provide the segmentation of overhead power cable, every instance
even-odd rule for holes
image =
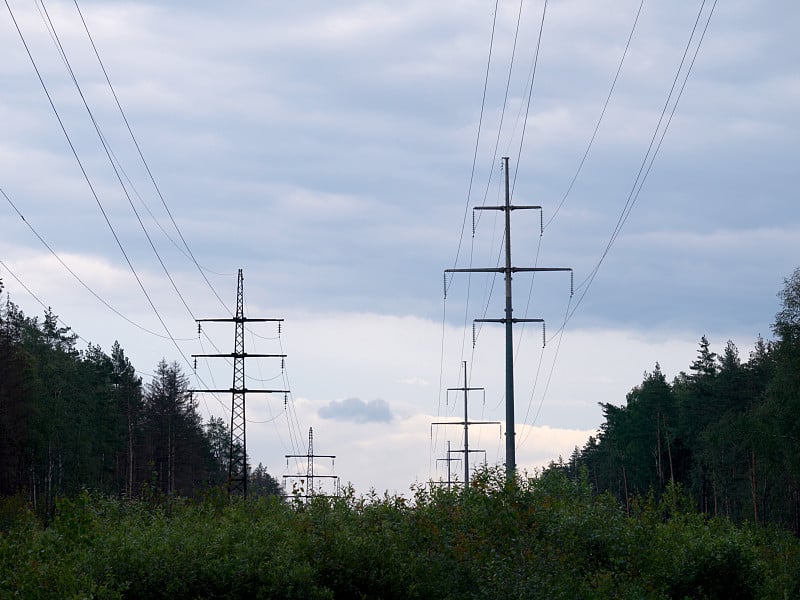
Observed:
[[[1,258],[0,260],[0,265],[15,279],[17,283],[47,311],[51,311],[52,307],[43,302],[36,293],[33,292],[12,270]],[[82,341],[88,345],[92,343],[91,342],[76,332],[56,314],[56,318],[59,323],[71,331]]]
[[[151,330],[134,321],[117,309],[102,297],[81,278],[61,257],[24,216],[4,190],[0,187],[0,193],[25,224],[36,237],[72,277],[93,296],[101,303],[115,314],[133,326],[146,333],[162,339],[169,339],[169,337]],[[174,338],[180,341],[189,341],[195,338]]]
[[[217,275],[227,275],[215,272],[200,265],[186,240],[171,211],[144,155],[123,108],[111,80],[77,0],[73,1],[83,26],[110,90],[133,143],[144,167],[162,204],[192,261],[198,269],[209,287],[222,305],[230,312],[225,303],[205,275],[205,271]]]
[[[488,178],[481,205],[485,205],[488,197],[495,166],[497,163],[497,156],[506,112],[511,81],[515,62],[523,4],[524,0],[520,0],[519,5],[511,54],[502,107],[491,161],[492,168],[490,169]],[[477,217],[479,222],[482,216],[482,211],[480,211]]]
[[[707,1],[703,0],[699,10],[669,92],[660,116],[652,135],[649,145],[615,227],[605,248],[595,266],[590,273],[576,288],[582,291],[567,321],[574,315],[585,297],[600,268],[620,233],[639,197],[642,189],[660,149],[685,88],[706,34],[718,0],[713,2],[691,59],[684,75],[683,81],[672,103],[672,99],[698,27]],[[662,128],[668,109],[670,113],[662,130]],[[671,101],[673,107],[669,109]]]
[[[473,184],[482,129],[488,83],[493,52],[499,1],[496,0],[493,13],[490,39],[483,86],[481,105],[475,143],[471,170],[466,198],[464,211],[456,254],[453,263],[454,267],[457,266],[462,246],[468,216]],[[439,391],[437,405],[437,416],[441,414],[443,379],[443,371],[445,336],[446,299],[449,284],[445,278],[444,285],[444,292],[442,326],[441,353],[439,375]],[[436,443],[432,437],[429,458],[429,471],[432,471],[433,453]]]
[[[582,170],[593,144],[595,140],[614,91],[626,58],[635,31],[640,17],[645,0],[641,0],[624,49],[603,106],[589,141],[576,170],[564,194],[554,212],[542,228],[546,229],[556,217],[570,194]]]
[[[533,91],[538,63],[547,9],[548,0],[544,0],[542,14],[532,66],[530,80],[530,84],[527,96],[527,103],[525,112],[525,116],[522,122],[522,128],[514,173],[514,176],[511,188],[511,198],[513,196],[523,148],[527,123],[528,118],[533,96]]]
[[[53,34],[56,45],[73,82],[102,145],[118,181],[142,231],[164,272],[181,302],[193,319],[195,318],[193,313],[166,266],[138,212],[124,183],[119,170],[111,155],[110,147],[97,122],[80,85],[45,5],[44,0],[40,0],[47,22]]]
[[[496,0],[493,16],[492,25],[488,55],[485,72],[480,112],[472,163],[464,212],[456,255],[453,263],[455,268],[458,263],[468,216],[475,171],[476,167],[478,151],[482,129],[489,75],[493,50],[499,0]]]
[[[187,365],[191,367],[191,363],[183,351],[158,310],[153,300],[132,263],[123,245],[106,212],[102,202],[78,154],[74,144],[57,109],[27,42],[8,0],[4,0],[8,11],[16,30],[47,99],[53,113],[56,118],[85,181],[115,241],[139,287],[170,340]]]
[[[485,191],[480,205],[485,206],[490,188],[495,167],[500,140],[507,106],[511,80],[513,73],[522,14],[523,0],[520,0],[517,15],[513,42],[500,118],[495,139],[495,143]],[[464,326],[462,338],[461,356],[459,362],[459,372],[464,359],[464,354],[468,329],[467,324],[468,320],[472,278],[472,273],[467,274],[467,290],[464,314]],[[482,211],[478,211],[477,219],[473,211],[473,234],[470,249],[469,268],[473,268],[475,230],[482,217]],[[473,347],[470,360],[474,360],[475,346],[473,339]],[[493,289],[497,274],[495,273],[491,276]],[[486,297],[487,311],[491,295]]]
[[[543,7],[534,55],[532,61],[529,82],[527,86],[527,101],[525,115],[522,125],[522,129],[511,191],[512,198],[520,162],[524,141],[526,125],[530,109],[533,93],[543,33],[547,11],[547,0],[545,0]],[[504,115],[513,64],[513,54],[512,56],[512,62],[509,72],[506,90],[506,98],[501,116],[501,122]],[[488,310],[488,306],[491,298],[491,291],[493,291],[497,276],[497,272],[492,275],[492,281],[490,293],[486,299],[486,307],[484,313]],[[498,256],[498,264],[501,259],[503,248],[504,238],[502,239]],[[517,31],[518,31],[522,8],[522,3],[520,3],[517,24]],[[515,32],[514,49],[516,48],[516,34]],[[492,160],[496,160],[496,155],[497,147],[495,147],[495,156]],[[501,133],[498,129],[498,142]],[[538,265],[538,248],[537,253],[536,261]],[[518,354],[519,350],[518,344],[516,353]],[[519,121],[519,114],[517,118]]]
[[[122,168],[118,161],[115,162],[114,155],[110,145],[103,134],[78,81],[62,43],[43,0],[39,0],[43,10],[42,16],[60,55],[66,67],[93,125],[119,183],[138,222],[151,248],[175,292],[190,316],[194,319],[194,314],[165,264],[138,212],[122,179],[120,172]],[[209,337],[210,342],[215,349],[219,350]]]

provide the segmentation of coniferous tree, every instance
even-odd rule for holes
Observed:
[[[761,469],[770,468],[774,485],[777,489],[769,508],[774,519],[786,522],[796,533],[800,533],[800,364],[800,267],[784,281],[784,286],[778,295],[781,301],[781,308],[775,319],[773,330],[777,337],[774,348],[775,360],[774,372],[767,389],[765,402],[760,412],[760,422],[763,429],[762,440],[770,454],[778,459],[769,466],[763,464]]]
[[[142,382],[117,340],[114,342],[111,355],[113,396],[117,409],[117,413],[121,418],[120,426],[117,431],[121,430],[124,441],[124,447],[118,456],[117,465],[118,481],[121,474],[123,483],[122,488],[126,496],[130,497],[135,494],[136,486],[137,449],[139,445],[139,434],[142,416]]]
[[[271,496],[269,495],[280,496],[284,494],[283,490],[280,484],[274,477],[269,474],[263,464],[259,463],[257,467],[249,474],[248,489],[248,493],[252,496],[256,497]]]
[[[169,496],[177,494],[191,496],[200,487],[206,485],[212,478],[211,473],[215,469],[211,443],[203,427],[201,418],[197,413],[197,405],[188,390],[188,380],[176,362],[169,364],[163,359],[157,367],[153,380],[146,386],[143,409],[143,463],[150,471],[144,479],[157,485],[161,492]]]

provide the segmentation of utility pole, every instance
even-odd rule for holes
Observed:
[[[244,331],[246,322],[282,322],[283,319],[249,318],[244,316],[243,285],[243,270],[238,268],[236,315],[232,318],[197,319],[199,333],[202,322],[235,322],[234,352],[230,353],[208,354],[193,354],[192,357],[225,357],[233,359],[233,380],[231,389],[202,389],[190,390],[191,392],[224,393],[228,392],[232,393],[231,410],[228,479],[228,494],[247,497],[247,481],[248,475],[246,441],[246,394],[251,393],[271,394],[276,393],[288,394],[290,390],[247,389],[245,379],[245,359],[258,357],[277,358],[285,359],[286,354],[257,354],[245,352]]]
[[[489,322],[505,324],[505,386],[506,408],[506,475],[508,481],[516,481],[515,431],[513,348],[513,324],[527,322],[545,322],[541,319],[513,318],[512,285],[512,274],[518,272],[544,272],[567,271],[572,273],[572,268],[532,267],[513,267],[511,256],[511,212],[515,210],[541,210],[541,206],[511,204],[509,178],[509,157],[502,157],[505,178],[505,203],[501,206],[477,206],[473,210],[497,210],[505,212],[505,266],[493,268],[458,268],[446,269],[444,273],[455,273],[490,272],[503,273],[505,278],[505,317],[500,319],[475,319],[474,322]]]
[[[316,495],[314,485],[314,479],[333,479],[335,482],[335,495],[339,496],[339,477],[333,474],[327,475],[314,474],[314,458],[324,458],[331,459],[331,467],[336,457],[335,455],[314,454],[313,445],[313,428],[310,426],[308,438],[308,450],[306,455],[285,455],[288,464],[288,458],[303,458],[307,459],[307,467],[305,475],[299,473],[292,475],[283,475],[284,481],[289,478],[306,478],[306,493],[299,496],[307,500]]]
[[[452,391],[458,391],[463,392],[464,408],[464,420],[456,422],[433,422],[432,425],[459,425],[463,426],[464,432],[464,450],[455,450],[452,452],[463,452],[464,456],[464,482],[465,490],[469,485],[469,456],[470,452],[475,453],[486,452],[482,450],[469,449],[469,441],[468,434],[470,425],[500,425],[501,423],[497,421],[470,421],[468,417],[468,393],[471,391],[478,391],[485,392],[485,388],[476,388],[468,387],[467,361],[463,361],[464,369],[464,386],[459,388],[447,388],[448,393]],[[448,457],[450,452],[448,441]]]

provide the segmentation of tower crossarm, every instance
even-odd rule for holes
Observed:
[[[537,318],[512,318],[510,322],[515,323],[526,322],[543,323],[545,319]],[[479,319],[474,319],[474,322],[499,323],[506,323],[508,319],[502,318],[495,319],[489,318],[481,318]]]
[[[501,205],[499,206],[479,206],[473,207],[473,210],[496,210],[501,211],[512,210],[525,210],[529,209],[540,210],[543,208],[537,205]]]
[[[253,318],[241,316],[243,317],[219,318],[213,318],[195,319],[196,322],[235,322],[239,323],[254,322],[283,322],[284,318]]]
[[[511,273],[524,272],[572,272],[573,268],[565,267],[492,267],[483,268],[481,267],[477,267],[475,268],[449,268],[444,270],[445,273],[490,273],[494,272],[499,273],[505,273],[510,271]]]
[[[265,357],[272,358],[285,358],[287,354],[271,354],[249,353],[244,352],[240,353],[233,352],[231,353],[199,354],[192,354],[191,357],[216,357],[239,358]]]
[[[291,392],[288,390],[256,389],[245,388],[241,389],[231,388],[226,389],[193,389],[187,391],[194,393],[226,393],[249,394],[254,393],[277,394],[287,394]]]

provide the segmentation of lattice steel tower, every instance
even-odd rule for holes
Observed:
[[[233,318],[197,319],[199,332],[201,322],[235,322],[234,352],[227,354],[193,354],[192,357],[227,357],[233,359],[233,381],[230,390],[218,389],[191,390],[195,392],[223,393],[232,392],[231,409],[229,457],[228,470],[228,494],[247,496],[247,481],[248,477],[246,435],[246,394],[251,393],[279,393],[288,394],[290,390],[247,389],[245,378],[245,359],[251,357],[285,358],[286,354],[254,354],[245,352],[245,324],[249,322],[282,322],[282,319],[249,318],[244,315],[243,272],[240,268],[238,272],[236,313]]]
[[[314,458],[323,458],[331,460],[331,468],[336,457],[335,455],[315,454],[313,443],[313,428],[310,426],[308,437],[308,450],[306,455],[293,454],[285,455],[288,464],[288,459],[293,458],[307,458],[307,468],[305,474],[300,473],[283,475],[284,481],[291,478],[298,479],[305,479],[306,488],[304,494],[297,494],[298,498],[310,499],[316,495],[326,496],[327,495],[317,493],[315,486],[315,479],[329,479],[333,480],[335,488],[335,495],[338,496],[340,491],[339,487],[339,476],[332,474],[315,474],[314,469]]]

